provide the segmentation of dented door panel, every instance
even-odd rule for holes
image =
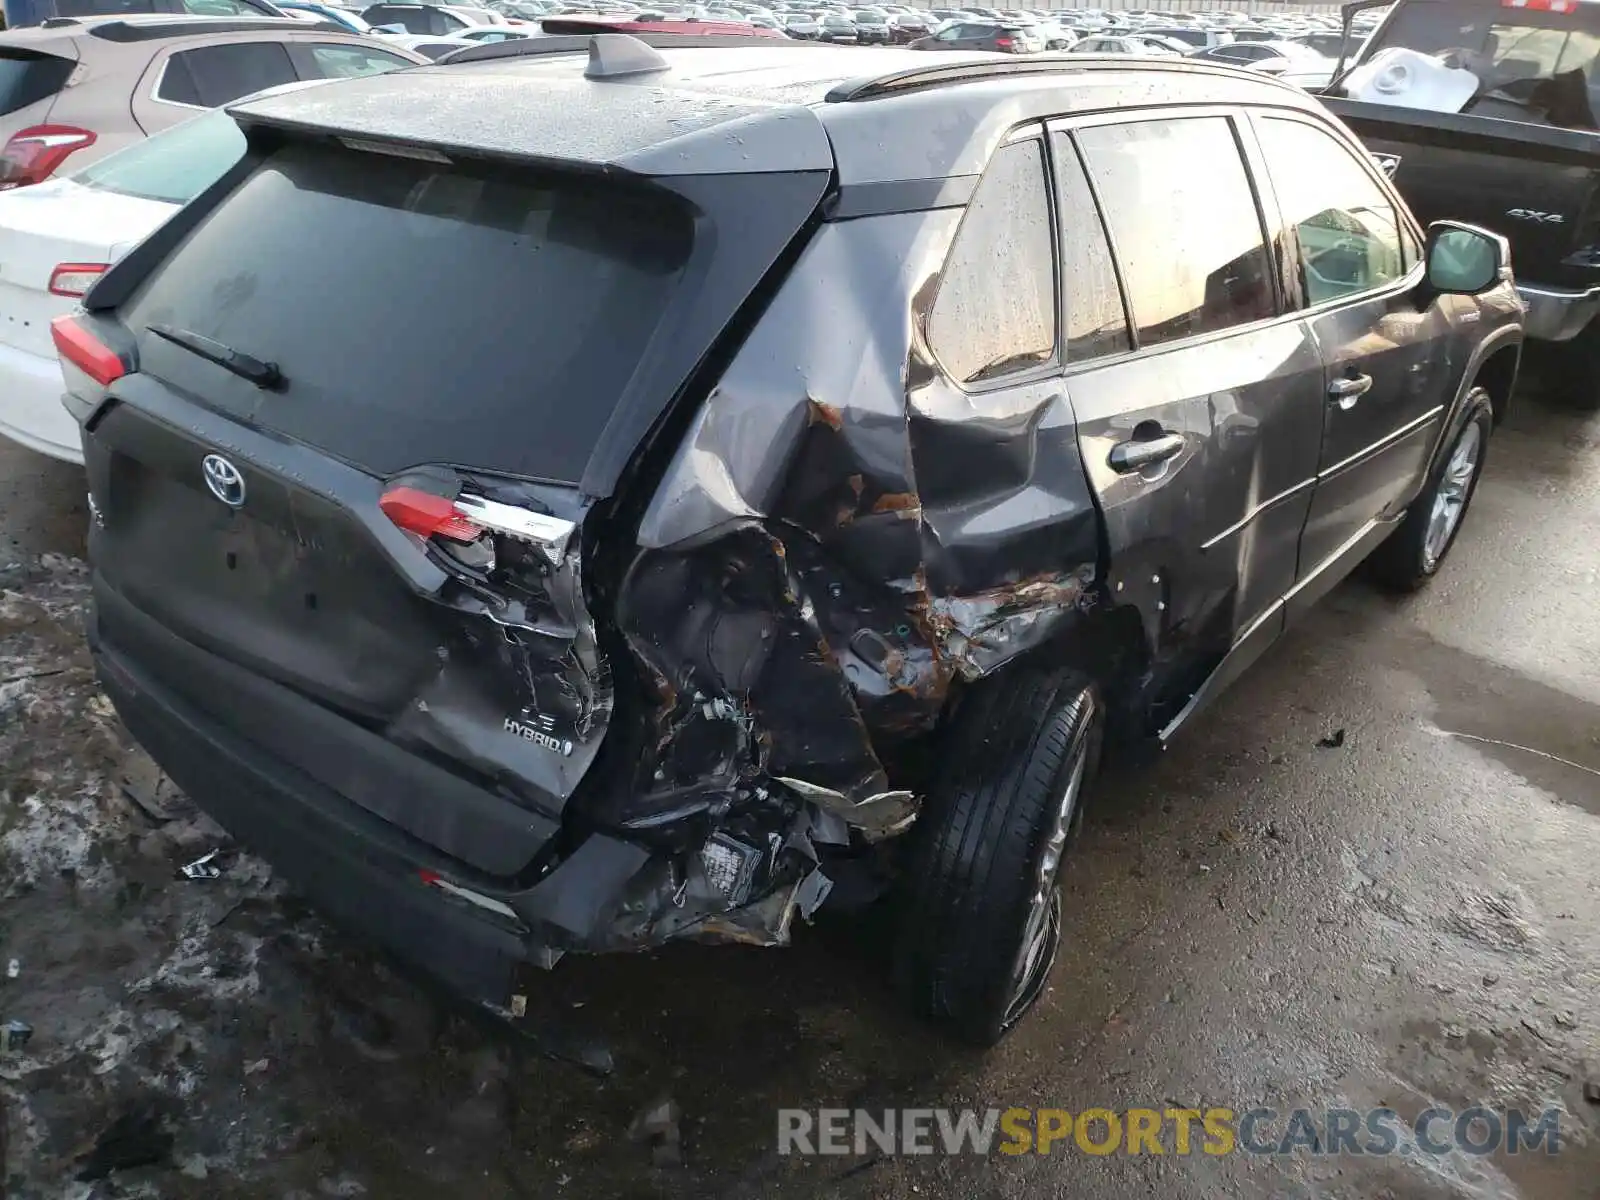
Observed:
[[[1187,659],[1214,660],[1294,583],[1298,540],[1316,471],[1322,415],[1322,359],[1302,324],[1291,319],[1111,364],[1072,376],[1069,384],[1085,463],[1105,516],[1113,570],[1108,580],[1114,603],[1137,603],[1156,659],[1172,664]],[[1141,426],[1180,434],[1185,444],[1177,457],[1141,470],[1120,473],[1109,463],[1113,446],[1141,435]]]

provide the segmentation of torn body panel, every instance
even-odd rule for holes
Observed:
[[[918,798],[890,776],[896,753],[936,728],[959,682],[985,676],[1064,632],[1095,603],[1100,528],[1060,377],[969,395],[946,380],[923,340],[923,318],[961,212],[940,210],[862,218],[823,225],[693,420],[639,525],[638,551],[619,592],[616,620],[652,691],[652,739],[631,787],[590,809],[600,824],[672,848],[635,878],[610,935],[632,945],[684,935],[773,943],[784,940],[794,911],[815,899],[826,878],[817,846],[892,837],[915,820]],[[775,845],[736,896],[706,883],[704,860],[760,850]]]
[[[421,498],[436,494],[452,503],[454,525],[442,536],[417,537],[425,552],[448,576],[437,601],[470,620],[453,623],[438,650],[440,670],[388,727],[388,737],[397,744],[457,761],[522,802],[557,817],[595,759],[609,723],[613,701],[610,668],[599,648],[595,625],[584,600],[581,553],[573,538],[585,511],[572,490],[478,479],[464,481],[445,472],[437,478],[401,480],[386,493],[386,499],[416,483]],[[408,529],[391,504],[385,509]]]

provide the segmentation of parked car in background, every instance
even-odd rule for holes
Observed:
[[[537,26],[529,25],[509,26],[480,27],[466,30],[452,36],[448,40],[461,42],[471,45],[492,44],[541,36],[541,29]]]
[[[1353,34],[1348,40],[1342,32],[1321,30],[1300,33],[1290,40],[1307,46],[1326,58],[1337,60],[1342,51],[1354,56],[1361,39]]]
[[[1028,63],[784,45],[679,51],[663,45],[523,42],[474,50],[502,56],[249,102],[233,112],[262,133],[260,158],[163,224],[53,327],[87,456],[92,658],[116,712],[180,788],[329,912],[500,1011],[565,954],[647,950],[679,938],[780,945],[798,917],[894,886],[894,977],[911,1008],[973,1043],[997,1042],[1039,999],[1070,922],[1059,887],[1104,743],[1170,740],[1358,563],[1400,590],[1425,585],[1455,542],[1516,371],[1522,317],[1501,237],[1447,222],[1422,230],[1361,145],[1314,100],[1263,75],[1144,60],[1087,73],[1065,57]]]
[[[1175,23],[1176,24],[1144,26],[1138,31],[1145,36],[1158,36],[1174,39],[1185,44],[1189,49],[1203,49],[1208,47],[1226,44],[1233,40],[1233,35],[1228,32],[1198,26]]]
[[[207,16],[284,16],[283,12],[269,0],[9,0],[4,6],[6,15],[5,28],[19,29],[37,26],[53,19],[150,14],[172,16],[194,15]]]
[[[1199,60],[1223,62],[1235,65],[1245,65],[1272,60],[1299,60],[1309,63],[1323,61],[1322,56],[1308,46],[1301,43],[1278,40],[1238,41],[1195,51],[1189,56]]]
[[[459,35],[442,36],[407,34],[385,34],[383,44],[402,48],[427,60],[436,61],[449,54],[481,44]]]
[[[499,16],[495,21],[483,19],[484,10],[463,7],[416,3],[412,4],[383,2],[370,5],[359,14],[374,28],[397,26],[414,35],[446,36],[474,27],[504,22]]]
[[[890,36],[892,44],[907,45],[921,38],[929,36],[933,33],[933,17],[920,13],[901,13],[890,17]]]
[[[1063,51],[1071,48],[1079,39],[1079,35],[1069,28],[1056,21],[1048,20],[1037,23],[1032,29],[1042,41],[1042,48],[1049,51]]]
[[[783,32],[742,21],[738,22],[713,20],[696,17],[667,18],[653,12],[641,12],[637,14],[596,15],[561,15],[543,19],[538,25],[545,35],[589,35],[602,32],[613,32],[639,34],[660,33],[681,36],[771,37],[776,39],[784,37]]]
[[[831,11],[821,14],[818,40],[826,43],[855,44],[860,40],[857,25],[847,13]]]
[[[1070,47],[1070,53],[1089,55],[1108,55],[1169,56],[1179,53],[1169,45],[1159,40],[1134,34],[1103,35],[1084,38]]]
[[[63,379],[48,325],[54,317],[71,311],[103,271],[239,160],[246,146],[242,131],[224,111],[197,115],[82,168],[35,186],[0,194],[0,345],[0,434],[29,448],[69,462],[83,462],[78,425],[62,405]],[[267,95],[316,85],[306,82],[287,84]]]
[[[888,45],[892,39],[890,24],[887,15],[877,10],[856,10],[851,15],[856,28],[858,42],[862,44],[871,44]]]
[[[65,167],[74,169],[190,117],[196,109],[213,108],[265,88],[299,80],[368,74],[423,62],[406,50],[348,32],[343,27],[291,19],[137,16],[90,18],[0,33],[0,62],[7,85],[0,94],[0,190],[36,184]]]
[[[356,11],[327,4],[316,3],[311,0],[286,0],[276,6],[289,16],[328,21],[340,26],[352,33],[369,34],[373,32],[372,27]]]
[[[1028,27],[1014,22],[981,20],[955,22],[930,36],[911,43],[912,49],[940,51],[986,51],[1016,54],[1039,52],[1044,48],[1044,41]]]
[[[819,20],[814,14],[801,12],[789,12],[781,18],[784,31],[789,37],[805,40],[817,40],[821,32],[821,25]]]

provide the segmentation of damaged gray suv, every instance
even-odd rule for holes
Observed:
[[[1039,996],[1063,932],[1057,883],[1102,746],[1169,739],[1311,602],[1362,560],[1400,588],[1425,583],[1455,539],[1517,369],[1522,320],[1501,239],[1461,225],[1421,230],[1358,144],[1303,93],[1265,77],[1199,63],[1016,59],[602,35],[474,48],[450,63],[246,102],[232,110],[248,143],[237,166],[104,276],[79,312],[55,324],[92,489],[93,643],[101,679],[131,731],[193,798],[332,913],[497,1009],[565,954],[636,950],[683,938],[777,945],[820,905],[886,894],[897,915],[895,974],[910,1004],[970,1041],[993,1043]]]

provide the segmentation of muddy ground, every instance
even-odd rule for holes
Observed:
[[[218,880],[179,881],[176,868],[227,841],[168,787],[131,743],[95,687],[82,641],[82,474],[8,446],[0,450],[0,961],[0,1017],[32,1025],[31,1041],[0,1056],[6,1194],[16,1197],[848,1196],[1597,1197],[1600,1189],[1600,1108],[1582,1096],[1600,1068],[1600,413],[1533,385],[1497,438],[1468,526],[1442,578],[1422,597],[1397,602],[1347,582],[1154,767],[1103,779],[1067,882],[1069,940],[1039,1013],[988,1056],[953,1049],[900,1015],[886,989],[879,931],[866,921],[803,928],[788,952],[684,947],[649,958],[563,963],[547,982],[576,1027],[609,1034],[619,1068],[606,1080],[544,1059],[435,1000],[296,902],[257,860],[228,848]],[[1561,1108],[1561,1152],[1555,1156],[1192,1157],[784,1158],[774,1152],[778,1106],[1232,1106],[1464,1107],[1477,1103]],[[682,1108],[682,1166],[660,1165],[627,1134],[636,1112],[660,1096]]]

